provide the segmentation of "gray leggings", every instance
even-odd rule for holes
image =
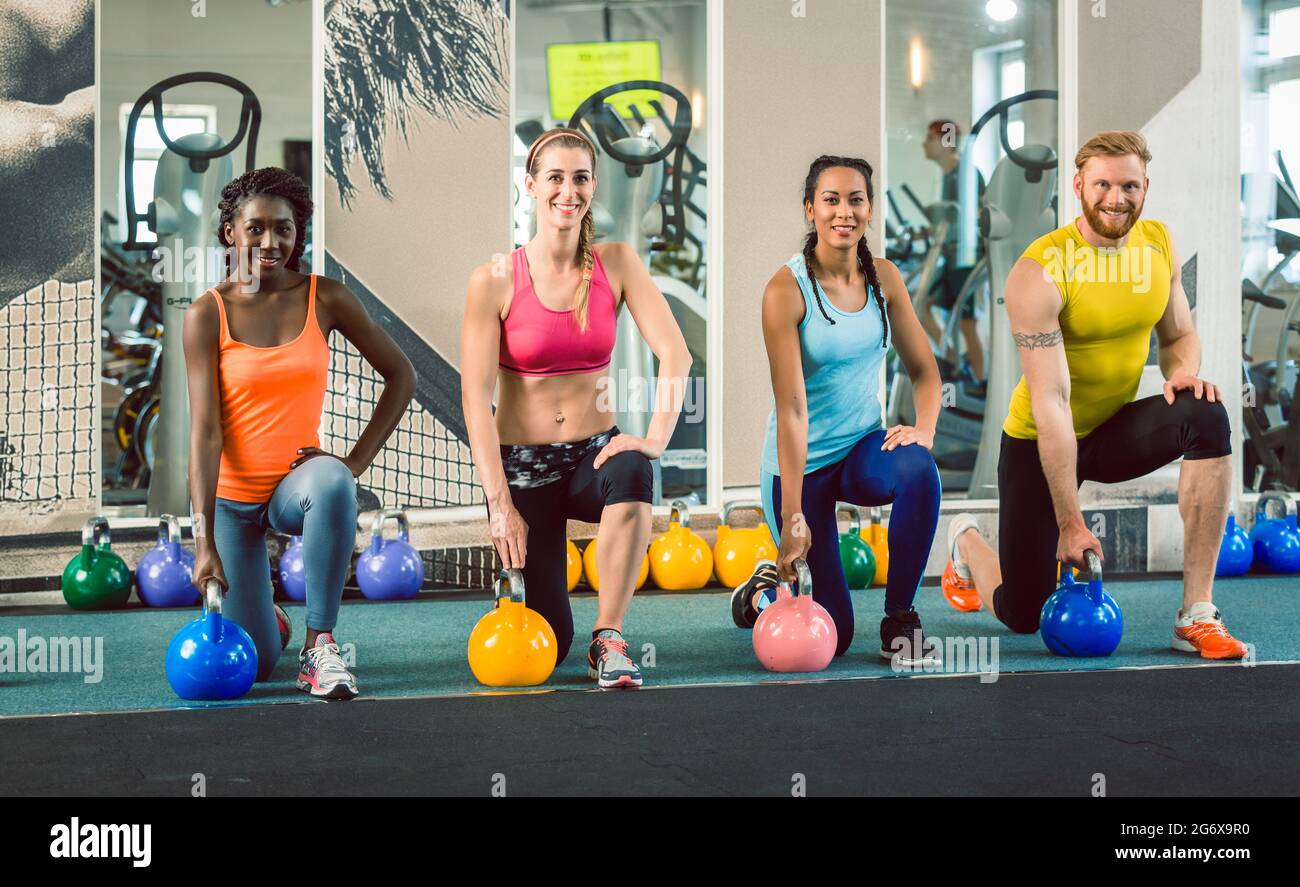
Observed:
[[[216,548],[230,585],[222,613],[248,631],[255,643],[259,663],[257,680],[267,680],[280,656],[280,638],[273,607],[273,593],[265,534],[268,527],[287,534],[303,536],[302,548],[306,582],[307,628],[333,632],[355,543],[357,511],[356,480],[341,460],[332,456],[317,456],[300,465],[281,480],[268,503],[247,503],[217,498],[214,529]]]

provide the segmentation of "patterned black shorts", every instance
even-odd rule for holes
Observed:
[[[500,449],[502,461],[509,486],[521,489],[541,487],[562,479],[572,472],[587,455],[604,447],[612,438],[620,433],[616,426],[608,430],[581,441],[547,444],[502,445]]]

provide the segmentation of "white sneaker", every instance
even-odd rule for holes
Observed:
[[[298,689],[308,692],[313,696],[331,699],[348,700],[358,695],[356,679],[348,669],[340,653],[340,648],[334,640],[331,633],[323,632],[318,635],[314,648],[300,651],[299,674],[296,685]]]
[[[957,577],[965,582],[972,579],[969,566],[960,556],[957,540],[961,533],[973,528],[979,534],[978,522],[970,513],[959,513],[953,517],[948,526],[947,537],[950,559]]]

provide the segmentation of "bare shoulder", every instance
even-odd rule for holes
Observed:
[[[318,300],[323,307],[330,308],[344,304],[359,303],[357,296],[342,281],[317,274],[316,294]]]
[[[802,302],[802,296],[800,292],[798,283],[789,267],[783,264],[772,276],[766,286],[764,299],[771,298],[780,302],[791,301],[796,301]]]
[[[895,264],[890,260],[885,258],[873,257],[876,273],[887,302],[901,295],[906,298],[906,288],[901,273]]]
[[[208,290],[201,294],[184,312],[182,337],[188,346],[216,346],[220,333],[220,317],[217,302],[213,290]]]
[[[214,293],[215,287],[204,292],[188,306],[185,312],[186,321],[193,317],[195,322],[202,324],[210,322],[216,322],[218,318],[218,307]]]
[[[226,298],[230,298],[236,291],[236,283],[228,279],[220,281],[207,292],[215,292],[219,293]]]
[[[767,317],[798,323],[802,321],[805,309],[804,300],[797,281],[789,267],[782,265],[772,276],[766,286],[763,297],[763,313]]]
[[[608,275],[615,279],[621,279],[626,268],[630,267],[629,263],[634,261],[640,263],[641,259],[635,253],[630,245],[622,242],[602,242],[593,245],[592,250],[605,268]]]
[[[606,264],[613,262],[622,262],[633,253],[630,245],[622,242],[601,242],[593,245],[591,250]]]
[[[481,264],[472,271],[468,284],[467,300],[471,303],[478,305],[486,302],[499,312],[504,309],[513,291],[513,267],[507,256],[505,260],[498,258]]]

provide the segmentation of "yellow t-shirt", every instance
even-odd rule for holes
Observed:
[[[1097,248],[1087,243],[1074,221],[1032,242],[1022,257],[1036,261],[1056,284],[1063,301],[1059,319],[1070,377],[1070,405],[1077,439],[1088,434],[1134,399],[1149,351],[1151,332],[1167,307],[1172,274],[1171,249],[1165,224],[1151,220],[1138,220],[1122,248]],[[1037,440],[1029,392],[1023,374],[1011,397],[1003,430],[1013,438]]]

